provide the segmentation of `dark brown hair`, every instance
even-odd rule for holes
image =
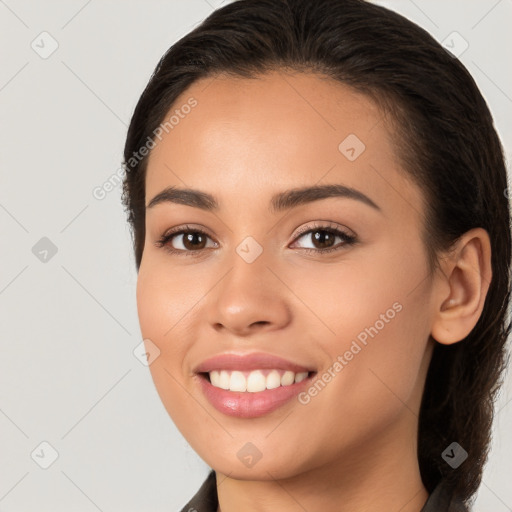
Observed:
[[[147,157],[140,158],[139,152],[162,122],[177,98],[197,79],[221,75],[250,78],[275,70],[316,73],[338,81],[370,96],[390,116],[396,150],[406,174],[423,190],[426,208],[423,239],[431,273],[438,267],[438,259],[470,228],[482,227],[490,234],[493,275],[482,313],[475,327],[466,339],[452,345],[436,344],[426,381],[419,417],[418,456],[422,479],[429,493],[443,476],[467,504],[478,489],[489,450],[494,403],[507,362],[506,342],[511,329],[507,316],[510,303],[511,222],[503,151],[489,110],[473,79],[461,62],[450,54],[424,30],[394,11],[360,0],[238,0],[214,12],[197,27],[173,45],[160,60],[136,107],[128,130],[124,154],[123,200],[132,230],[137,271],[140,266],[145,240],[145,182]],[[468,458],[455,470],[442,459],[442,453],[454,440],[468,452]]]

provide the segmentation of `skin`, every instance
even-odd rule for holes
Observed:
[[[137,283],[137,304],[141,331],[161,352],[149,367],[157,390],[168,413],[194,450],[216,471],[220,511],[317,510],[418,512],[429,497],[419,474],[416,436],[421,395],[434,343],[457,343],[471,331],[480,316],[491,277],[489,236],[479,227],[465,234],[452,252],[441,259],[442,270],[428,279],[426,252],[420,237],[424,208],[422,191],[404,176],[385,116],[370,99],[341,84],[316,75],[273,72],[254,80],[221,77],[198,80],[173,104],[173,111],[193,96],[199,104],[159,141],[149,156],[146,181],[146,204],[166,186],[195,188],[215,195],[220,207],[216,213],[181,204],[163,203],[147,209],[145,246]],[[294,400],[267,415],[251,419],[232,418],[216,411],[203,395],[192,369],[205,359],[222,352],[267,352],[316,369],[320,375],[350,348],[352,341],[398,301],[402,308],[307,405]],[[330,197],[275,214],[267,209],[272,194],[301,186],[330,183],[352,186],[367,195],[381,208],[380,212],[354,199]],[[357,235],[358,244],[345,246],[339,237],[331,245],[340,249],[330,253],[304,254],[304,248],[322,249],[310,233],[297,238],[298,228],[327,224]],[[184,255],[198,250],[184,245],[184,237],[178,234],[170,244],[183,255],[175,255],[154,244],[167,230],[187,224],[208,232],[200,257]],[[254,262],[248,264],[235,250],[248,235],[254,238],[264,250]],[[350,134],[356,134],[367,148],[352,162],[337,147]],[[263,456],[254,466],[246,467],[236,454],[248,441],[254,444]]]

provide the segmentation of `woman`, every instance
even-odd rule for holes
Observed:
[[[138,103],[127,134],[123,199],[133,231],[137,278],[137,303],[141,330],[151,362],[151,374],[164,406],[188,442],[213,470],[183,511],[320,510],[428,512],[468,510],[480,483],[489,445],[494,400],[505,365],[511,253],[510,214],[503,152],[487,106],[466,68],[421,28],[390,10],[359,0],[238,0],[216,11],[164,54]]]

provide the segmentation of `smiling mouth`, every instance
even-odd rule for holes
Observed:
[[[255,393],[278,388],[291,386],[315,375],[317,371],[301,372],[295,372],[287,370],[277,369],[258,369],[250,371],[226,370],[220,369],[207,372],[201,372],[197,374],[206,380],[214,387],[228,391],[239,392]]]

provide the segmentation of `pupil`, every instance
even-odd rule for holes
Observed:
[[[201,239],[203,235],[200,233],[190,233],[185,236],[184,243],[185,247],[194,249],[195,247],[197,250],[197,239]],[[201,244],[201,240],[199,243]],[[204,244],[204,239],[203,242]]]
[[[323,245],[327,240],[327,242],[331,242],[327,244],[327,248],[328,247],[332,246],[333,238],[333,234],[326,231],[318,231],[314,233],[314,237],[315,241],[319,241]],[[319,233],[324,233],[324,235],[323,235]]]

